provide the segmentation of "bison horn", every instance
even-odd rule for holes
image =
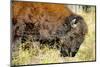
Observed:
[[[73,19],[71,22],[71,27],[75,28],[77,26],[76,23],[76,19]]]

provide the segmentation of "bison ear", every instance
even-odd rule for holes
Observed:
[[[70,23],[71,23],[71,27],[75,28],[77,26],[76,22],[77,24],[76,19],[75,17]]]

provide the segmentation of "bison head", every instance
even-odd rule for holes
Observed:
[[[77,52],[78,51],[80,46],[84,40],[85,36],[85,35],[87,32],[87,26],[84,20],[81,16],[77,16],[76,15],[68,17],[67,18],[65,22],[66,24],[66,22],[69,23],[70,27],[69,31],[67,31],[65,35],[62,37],[60,37],[60,40],[62,44],[61,48],[61,52],[60,50],[62,56],[67,57],[65,56],[69,56],[74,57]]]

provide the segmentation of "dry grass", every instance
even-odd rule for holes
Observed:
[[[88,26],[88,32],[85,38],[85,40],[81,46],[78,52],[75,57],[71,58],[73,57],[65,57],[65,58],[60,56],[60,54],[59,50],[55,49],[57,48],[49,49],[48,46],[43,47],[45,48],[40,49],[36,46],[33,48],[28,49],[30,50],[23,50],[21,46],[17,47],[19,48],[19,50],[12,53],[12,64],[15,65],[20,65],[35,64],[41,64],[54,63],[69,62],[84,61],[94,61],[95,59],[95,23],[96,25],[95,20],[95,9],[94,7],[90,8],[93,9],[88,13],[84,12],[78,13],[82,16],[83,16]],[[40,43],[34,42],[33,45],[37,45]],[[21,45],[23,45],[22,43]]]

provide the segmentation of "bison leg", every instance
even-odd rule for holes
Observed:
[[[71,51],[71,49],[70,48],[66,49],[65,50],[62,46],[61,48],[61,52],[60,50],[61,56],[65,57],[69,56],[67,57],[75,57],[75,56],[78,51],[78,47],[75,51]]]
[[[78,52],[79,48],[73,48],[75,49],[71,49],[70,56],[71,57],[75,57],[76,53]]]
[[[69,48],[61,47],[61,52],[60,50],[61,56],[66,57],[70,55],[70,49]]]

